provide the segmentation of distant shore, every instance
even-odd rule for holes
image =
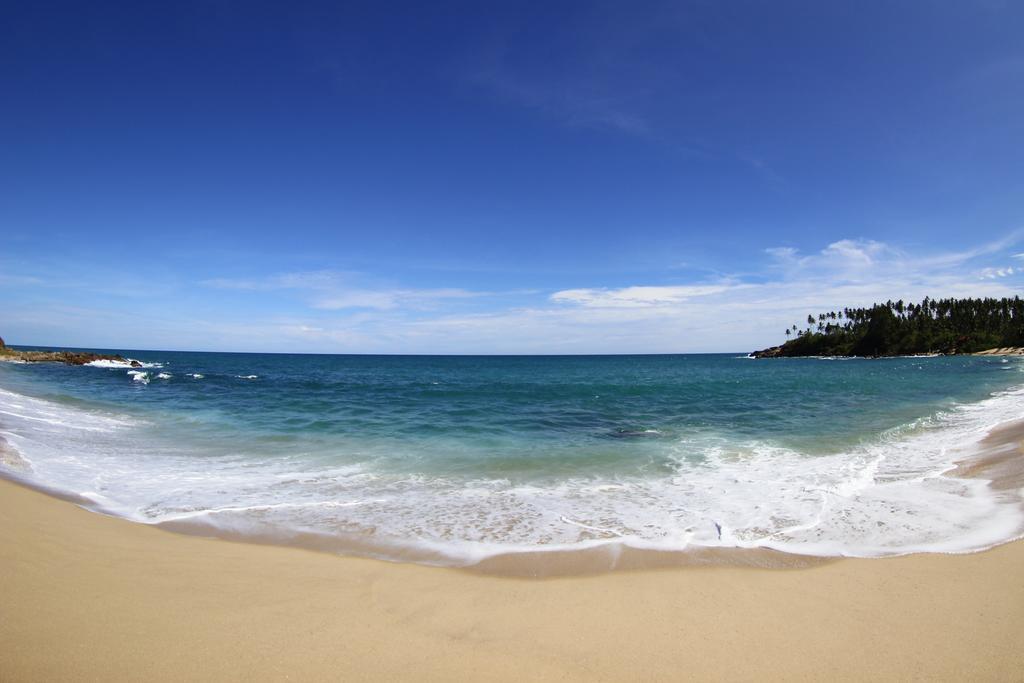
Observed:
[[[1024,347],[1000,347],[977,352],[970,355],[985,356],[1019,356],[1024,355]]]
[[[955,355],[990,356],[1024,356],[1024,347],[997,347],[981,351],[965,353],[948,354],[930,353],[924,353],[919,355],[926,356]],[[783,345],[781,345],[752,352],[749,357],[756,358],[801,357],[816,357],[813,355],[798,353],[788,353]],[[841,355],[833,357],[868,358],[876,358],[888,356],[871,356]]]

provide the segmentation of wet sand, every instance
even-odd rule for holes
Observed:
[[[923,555],[881,560],[843,560],[800,569],[692,567],[537,580],[493,576],[181,535],[93,513],[13,483],[0,480],[0,679],[5,681],[74,680],[394,680],[680,680],[849,679],[1024,680],[1024,655],[1018,635],[1024,630],[1024,543],[1014,542],[983,553],[953,556]]]
[[[970,451],[969,456],[957,463],[957,467],[947,473],[948,476],[961,477],[976,477],[989,480],[993,489],[1015,496],[1024,486],[1024,418],[1000,424],[994,428]]]

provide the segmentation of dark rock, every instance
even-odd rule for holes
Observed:
[[[778,357],[783,355],[783,346],[775,346],[763,350],[755,351],[749,355],[754,358],[771,358]]]
[[[119,355],[64,351],[20,351],[12,349],[4,349],[4,357],[10,359],[26,362],[55,362],[73,365],[83,365],[98,360],[108,360],[124,362],[127,360]]]

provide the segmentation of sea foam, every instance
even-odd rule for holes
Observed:
[[[97,359],[84,364],[84,365],[93,367],[113,369],[138,368],[160,368],[164,366],[161,363],[153,362],[144,362],[133,359],[118,360],[104,359]]]
[[[772,443],[711,434],[679,438],[671,447],[676,454],[669,472],[609,478],[600,475],[525,482],[502,477],[434,476],[376,468],[372,461],[341,466],[296,456],[255,460],[232,453],[202,452],[150,436],[148,425],[125,417],[97,413],[0,390],[1,433],[39,482],[86,497],[104,510],[141,522],[284,542],[302,537],[337,551],[452,565],[469,565],[497,555],[591,549],[608,545],[665,552],[702,548],[769,548],[795,554],[874,557],[919,552],[965,552],[983,549],[1020,535],[1024,521],[1018,493],[996,493],[984,479],[959,479],[948,475],[956,460],[968,457],[993,424],[1024,417],[1024,389],[1016,388],[912,422],[838,453],[814,456]]]

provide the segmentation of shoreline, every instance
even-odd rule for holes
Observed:
[[[218,527],[175,522],[145,523],[127,518],[105,509],[93,500],[40,482],[11,469],[10,457],[18,458],[18,452],[0,436],[0,465],[0,481],[78,507],[81,512],[168,534],[228,543],[314,553],[340,559],[353,559],[508,579],[537,580],[590,577],[612,574],[658,571],[684,571],[694,568],[745,568],[776,571],[799,570],[848,560],[871,561],[920,556],[972,555],[1013,543],[1024,542],[1024,527],[1014,536],[982,549],[944,552],[915,551],[872,557],[849,555],[820,555],[789,552],[768,547],[720,547],[698,546],[681,550],[664,550],[609,543],[580,548],[523,550],[490,555],[475,563],[463,566],[433,563],[423,556],[380,555],[374,552],[375,546],[364,544],[363,552],[350,552],[360,546],[310,532],[293,534],[289,537],[235,533]],[[1019,490],[1024,490],[1024,417],[992,426],[967,457],[956,460],[940,476],[986,480],[989,486],[1021,505]]]
[[[1024,347],[999,347],[972,353],[969,355],[982,356],[1019,356],[1024,355]]]
[[[732,567],[782,571],[808,568],[851,559],[867,561],[919,556],[970,555],[988,551],[1010,543],[1024,542],[1024,527],[1014,536],[982,549],[957,552],[914,551],[876,557],[803,554],[765,547],[718,547],[698,546],[682,550],[664,550],[609,543],[580,548],[523,550],[491,555],[473,564],[461,566],[433,563],[420,556],[383,556],[375,554],[370,544],[360,552],[351,552],[352,546],[335,538],[311,533],[296,533],[289,537],[231,532],[218,527],[174,522],[146,523],[126,518],[104,509],[91,499],[47,485],[13,469],[19,458],[18,451],[0,437],[0,481],[76,506],[83,512],[170,534],[230,543],[315,553],[342,559],[356,559],[502,578],[533,580],[666,570],[685,571],[690,568]],[[1024,421],[1023,417],[989,426],[984,436],[970,446],[954,446],[954,450],[964,450],[964,456],[954,460],[940,476],[984,480],[1011,503],[1023,504],[1019,491],[1024,490]]]
[[[915,353],[871,356],[853,355],[834,355],[800,354],[791,355],[782,353],[784,345],[779,345],[755,351],[748,353],[746,357],[753,359],[778,358],[840,358],[874,360],[893,358],[933,357],[954,356],[992,356],[1003,357],[1024,356],[1024,347],[996,347],[980,351],[957,353],[942,353],[930,351]]]
[[[932,553],[967,554],[986,550],[1023,538],[1024,524],[1003,539],[974,549],[931,550],[921,549],[873,555],[802,553],[769,546],[725,546],[695,545],[686,548],[668,549],[610,541],[563,548],[514,549],[487,555],[469,564],[452,564],[424,551],[392,548],[358,538],[333,536],[310,531],[293,531],[286,534],[241,532],[210,524],[173,520],[151,523],[122,516],[94,500],[35,479],[16,448],[0,437],[0,478],[76,505],[91,513],[108,516],[141,526],[149,526],[171,533],[230,542],[319,552],[334,557],[357,557],[399,564],[413,564],[430,568],[447,568],[474,574],[533,579],[586,576],[613,573],[709,566],[748,567],[767,569],[805,568],[853,557],[876,559]],[[1024,506],[1024,420],[1023,416],[986,425],[981,436],[964,443],[951,443],[952,456],[945,470],[937,470],[934,476],[985,481],[1006,504]]]
[[[492,680],[752,679],[897,678],[1019,680],[1024,663],[1017,635],[1024,626],[1024,541],[969,555],[921,555],[876,559],[849,559],[788,571],[722,566],[609,573],[598,576],[525,580],[181,535],[93,513],[7,481],[0,481],[0,614],[0,672],[6,680],[179,680],[183,678],[246,680],[404,677],[426,681],[470,677]]]

